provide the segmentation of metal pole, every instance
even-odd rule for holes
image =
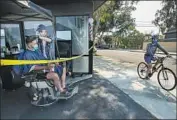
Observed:
[[[60,55],[58,46],[56,36],[56,21],[55,17],[53,17],[52,26],[53,24],[54,32],[54,50],[55,48],[55,44],[56,46],[58,57],[60,60]]]

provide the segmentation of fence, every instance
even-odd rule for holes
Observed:
[[[159,42],[160,45],[164,48],[166,49],[164,50],[167,50],[169,52],[177,52],[176,46],[177,42],[175,41],[173,42]],[[149,42],[144,42],[143,45],[143,50],[145,50],[147,45]]]

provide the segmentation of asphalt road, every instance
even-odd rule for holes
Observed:
[[[104,50],[97,50],[97,54],[100,55],[102,55],[108,57],[124,62],[132,63],[138,65],[139,63],[144,61],[144,53],[140,52],[134,52],[119,50],[106,50],[102,49]],[[166,64],[164,65],[171,69],[176,73],[176,63],[175,65],[173,64],[175,60],[170,59],[170,63],[168,60],[164,62]],[[176,58],[176,56],[173,56],[173,58]],[[157,55],[160,56],[165,56],[163,55]]]
[[[51,106],[47,107],[35,107],[31,105],[26,95],[26,89],[23,87],[13,92],[4,91],[3,94],[2,98],[1,111],[1,119],[154,119],[156,118],[145,109],[135,102],[126,94],[116,87],[111,84],[108,80],[103,79],[98,76],[94,76],[94,78],[83,81],[79,83],[79,93],[75,96],[68,100],[67,101],[63,100]]]

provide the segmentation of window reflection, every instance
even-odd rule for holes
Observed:
[[[1,34],[1,57],[5,57],[5,55],[8,55],[15,54],[19,53],[22,47],[21,36],[20,29],[20,25],[18,24],[1,24],[1,32],[2,30],[3,34]]]
[[[49,53],[50,55],[50,59],[55,59],[55,52],[54,41],[53,41],[55,36],[54,35],[54,29],[51,21],[25,21],[24,24],[24,32],[25,36],[38,35],[40,34],[36,31],[38,26],[41,24],[45,25],[48,32],[48,37],[52,39],[52,42],[50,44],[50,49]]]
[[[69,16],[65,17],[56,17],[56,31],[62,31],[71,30],[72,32],[72,54],[75,55],[79,55],[84,53],[88,51],[89,48],[88,43],[88,16]],[[87,53],[86,53],[87,55],[89,54]]]
[[[1,29],[4,29],[5,33],[5,38],[6,44],[8,44],[10,48],[8,49],[10,49],[17,46],[18,43],[20,46],[20,48],[22,48],[21,39],[20,28],[19,24],[1,24]]]

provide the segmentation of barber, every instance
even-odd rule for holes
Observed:
[[[52,40],[50,37],[49,39],[48,32],[45,25],[41,24],[40,24],[37,29],[37,30],[39,33],[39,37],[38,41],[39,51],[40,49],[43,55],[46,59],[50,59],[50,45],[52,41]]]

